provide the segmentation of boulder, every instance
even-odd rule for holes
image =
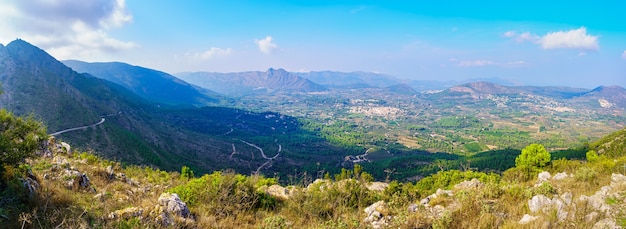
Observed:
[[[448,197],[449,196],[453,196],[453,192],[452,190],[448,190],[438,189],[435,194],[437,195],[435,196],[444,196]]]
[[[553,180],[557,181],[560,180],[564,179],[568,177],[568,174],[564,172],[560,172],[562,173],[558,173],[553,176],[552,179]]]
[[[540,217],[529,215],[530,214],[525,214],[522,218],[518,223],[521,224],[527,224],[539,218]]]
[[[408,211],[412,213],[416,212],[418,208],[418,205],[413,203],[414,204],[410,204],[408,207]]]
[[[592,212],[586,215],[585,216],[584,218],[586,222],[590,222],[595,220],[597,219],[599,215],[596,211]]]
[[[286,200],[290,198],[290,193],[289,189],[286,188],[275,184],[265,188],[265,192],[276,199],[281,200]]]
[[[135,217],[141,217],[143,214],[144,209],[136,207],[129,207],[124,209],[123,209],[112,212],[108,215],[108,218],[117,220],[124,219],[129,219]]]
[[[621,186],[626,185],[626,176],[625,176],[621,174],[617,174],[613,173],[611,176],[611,186],[616,187],[617,187]]]
[[[37,190],[38,190],[40,186],[38,182],[34,179],[30,177],[25,177],[27,178],[19,178],[26,190],[28,190],[29,197],[33,197],[36,193],[37,195]]]
[[[191,215],[190,211],[185,203],[179,198],[178,194],[174,193],[170,194],[171,193],[162,193],[158,199],[158,204],[163,207],[163,208],[166,213],[173,214],[173,215],[181,217],[186,218],[190,217]]]
[[[61,142],[59,147],[62,151],[61,152],[66,154],[70,154],[71,152],[71,147],[68,143],[62,142]]]
[[[551,174],[549,172],[545,171],[544,171],[538,174],[538,176],[537,183],[541,183],[547,181],[549,181],[551,178]]]
[[[594,224],[595,225],[591,228],[594,229],[621,229],[621,227],[617,225],[614,219],[606,218],[604,219],[603,219]]]
[[[571,192],[566,192],[561,195],[560,196],[561,200],[563,200],[563,202],[567,205],[571,205],[573,197]]]
[[[471,179],[473,180],[467,181],[467,180],[460,183],[454,186],[454,189],[466,189],[479,188],[484,186],[484,184],[482,182],[475,178]]]
[[[387,204],[383,201],[379,201],[367,207],[364,211],[367,215],[367,217],[362,221],[365,223],[369,223],[372,227],[373,228],[383,228],[388,226],[388,223],[391,217],[387,216],[387,215],[389,211]]]
[[[385,190],[389,185],[389,184],[382,182],[371,182],[367,184],[367,189],[371,191],[376,191],[381,192]]]
[[[561,197],[556,196],[551,199],[543,195],[537,195],[531,198],[528,203],[529,208],[533,214],[538,212],[549,213],[550,210],[555,209],[556,211],[556,215],[559,221],[563,221],[567,219],[568,214],[566,201],[571,202],[571,193],[565,193],[562,195],[565,199],[569,198],[569,200],[565,200]]]
[[[552,206],[552,202],[551,199],[543,195],[536,195],[531,198],[528,202],[528,204],[529,208],[532,213],[536,213],[543,209],[547,208]]]

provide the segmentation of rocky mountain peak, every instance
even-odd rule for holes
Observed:
[[[30,65],[37,66],[42,69],[46,69],[52,72],[65,72],[63,73],[71,72],[71,69],[66,66],[43,50],[25,41],[20,39],[16,39],[8,44],[6,47],[8,55],[10,55],[17,64],[24,65]]]

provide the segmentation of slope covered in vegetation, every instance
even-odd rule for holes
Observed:
[[[622,130],[593,143],[584,160],[551,159],[542,145],[529,145],[517,156],[514,167],[499,174],[474,171],[444,170],[415,182],[377,182],[357,164],[350,170],[344,169],[337,175],[325,174],[320,180],[302,179],[296,183],[256,175],[248,176],[228,171],[220,171],[196,177],[191,169],[183,167],[179,173],[109,161],[89,153],[75,151],[67,144],[54,139],[36,138],[39,147],[22,148],[32,153],[23,154],[18,160],[3,161],[0,185],[0,227],[5,228],[31,227],[36,228],[143,228],[147,227],[226,228],[494,228],[527,228],[550,227],[563,228],[626,227],[626,177],[622,175],[626,157],[618,151],[623,144],[626,131]],[[35,136],[37,129],[4,128],[2,141],[25,142],[4,134],[11,129],[14,133],[36,131],[26,136]],[[2,148],[3,156],[16,152],[12,146]],[[2,127],[11,120],[19,120],[7,112]]]

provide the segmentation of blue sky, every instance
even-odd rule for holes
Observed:
[[[462,80],[476,78],[502,78],[528,85],[560,85],[590,88],[600,85],[619,85],[626,86],[626,3],[619,1],[482,1],[475,3],[468,1],[337,1],[199,1],[100,0],[88,1],[60,0],[38,0],[30,1],[5,0],[0,10],[0,43],[5,44],[18,37],[42,48],[59,59],[75,59],[89,61],[120,61],[173,73],[187,71],[233,72],[282,68],[292,71],[367,71],[391,74],[399,78],[427,80]]]

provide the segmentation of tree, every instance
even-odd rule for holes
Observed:
[[[515,166],[521,170],[529,179],[533,173],[546,166],[550,163],[551,157],[548,151],[544,147],[543,145],[539,144],[531,144],[523,149],[521,153],[515,160]]]
[[[181,178],[185,178],[188,179],[194,178],[194,174],[192,170],[188,167],[187,166],[183,166],[181,170]]]
[[[47,140],[47,136],[46,129],[42,123],[37,121],[32,117],[25,118],[18,117],[4,109],[0,109],[0,173],[4,165],[16,165],[25,159],[34,156],[36,151],[41,145],[43,141]]]

